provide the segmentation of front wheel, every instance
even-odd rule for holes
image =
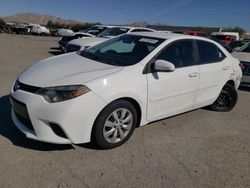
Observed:
[[[211,109],[215,111],[219,111],[226,112],[232,110],[236,104],[237,100],[238,100],[238,96],[237,91],[235,87],[229,84],[226,84],[223,88],[219,96],[215,102],[211,105]]]
[[[110,104],[102,110],[102,111],[97,118],[94,125],[92,135],[92,140],[100,147],[104,149],[108,149],[116,147],[121,145],[127,141],[132,134],[136,126],[137,122],[137,113],[135,108],[130,102],[123,100],[118,100],[120,101],[115,101]]]

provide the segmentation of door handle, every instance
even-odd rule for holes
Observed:
[[[229,70],[229,66],[225,66],[224,68],[223,66],[223,70]]]
[[[194,72],[192,74],[191,72],[188,76],[191,78],[196,77],[198,76],[198,72]]]

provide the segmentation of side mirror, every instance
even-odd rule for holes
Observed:
[[[171,72],[175,70],[175,65],[172,63],[164,60],[158,59],[160,60],[156,60],[154,64],[154,70],[158,71],[167,72]]]

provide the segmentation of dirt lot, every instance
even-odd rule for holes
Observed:
[[[121,147],[111,150],[98,150],[90,144],[78,145],[73,147],[69,145],[54,145],[42,143],[26,139],[24,135],[16,129],[11,121],[8,99],[8,92],[12,82],[21,72],[35,62],[44,58],[58,54],[57,45],[58,38],[26,36],[20,36],[0,34],[0,153],[0,187],[129,187],[153,187],[230,187],[234,188],[245,187],[250,187],[250,92],[245,89],[239,91],[239,100],[235,109],[228,113],[219,113],[201,109],[153,123],[137,129],[129,141]]]

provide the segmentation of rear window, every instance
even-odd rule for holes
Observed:
[[[199,64],[206,64],[219,62],[223,60],[226,56],[225,55],[215,44],[205,41],[198,40],[196,41],[197,45],[199,54]]]

